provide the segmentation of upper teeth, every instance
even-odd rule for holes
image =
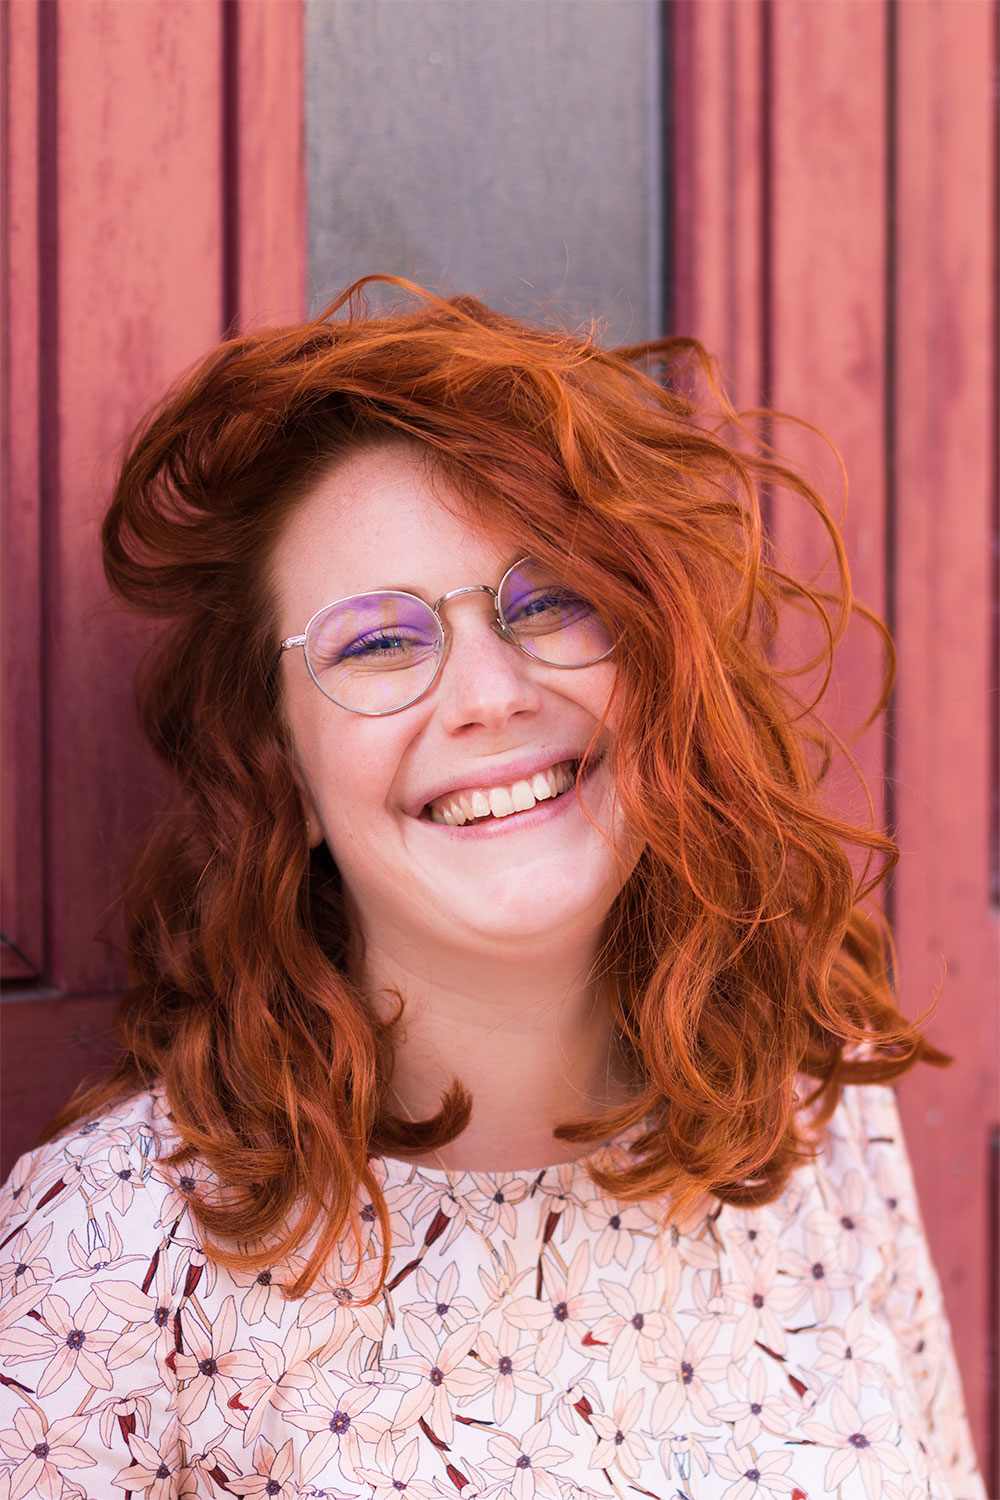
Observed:
[[[460,826],[471,820],[488,816],[503,818],[517,812],[530,810],[539,801],[559,796],[573,785],[573,761],[564,761],[511,784],[448,794],[428,804],[431,821],[452,826]]]

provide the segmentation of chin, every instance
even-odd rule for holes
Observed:
[[[567,871],[562,879],[532,882],[525,878],[517,881],[512,889],[510,880],[500,882],[473,908],[459,896],[448,908],[454,915],[453,936],[464,930],[474,942],[476,936],[491,945],[502,943],[507,954],[543,944],[547,954],[563,946],[577,946],[598,942],[622,882],[618,871],[614,870],[612,880],[596,882],[589,891],[581,888],[578,871]]]

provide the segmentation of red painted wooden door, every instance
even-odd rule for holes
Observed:
[[[996,888],[989,843],[998,817],[987,705],[991,666],[990,501],[996,482],[996,203],[989,185],[995,165],[997,8],[993,0],[676,0],[668,8],[672,59],[665,85],[672,159],[673,326],[705,340],[740,403],[767,401],[813,421],[840,445],[852,482],[845,522],[858,594],[892,621],[900,646],[900,677],[891,713],[858,747],[881,817],[896,826],[905,857],[891,889],[904,1008],[919,1013],[945,983],[930,1034],[958,1056],[949,1074],[919,1073],[902,1093],[932,1243],[942,1275],[982,1457],[990,1460],[991,1257],[990,1204],[998,1202],[989,1132],[997,1130]],[[124,977],[112,908],[125,852],[155,808],[159,784],[135,725],[128,684],[143,632],[106,603],[95,536],[121,436],[168,380],[235,323],[299,314],[305,287],[305,189],[302,144],[302,4],[292,0],[4,0],[5,233],[3,525],[3,826],[5,1163],[31,1144],[44,1120],[106,1049],[110,997]],[[847,642],[840,688],[845,720],[870,696],[878,665],[861,633]],[[814,540],[779,508],[773,519],[776,539],[808,558]],[[834,485],[838,476],[816,444],[802,444],[798,457]]]
[[[96,532],[123,437],[164,386],[234,325],[301,316],[306,278],[302,110],[302,13],[300,4],[222,0],[4,0],[3,19],[6,140],[3,511],[3,911],[5,1170],[88,1069],[107,1054],[111,998],[125,977],[113,906],[127,852],[156,807],[161,785],[135,721],[129,684],[145,633],[109,603],[100,568]]]

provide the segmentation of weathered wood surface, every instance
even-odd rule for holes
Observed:
[[[573,251],[565,302],[576,306],[579,267],[600,287],[615,331],[630,331],[607,266],[636,266],[634,335],[656,315],[660,223],[670,222],[675,326],[715,350],[738,405],[767,401],[813,422],[840,446],[852,481],[845,525],[858,594],[893,620],[901,654],[893,712],[858,747],[880,818],[895,821],[904,859],[892,886],[903,1007],[916,1014],[945,983],[930,1033],[958,1055],[949,1074],[922,1070],[901,1089],[915,1163],[983,1459],[1000,1416],[988,1409],[990,1387],[988,1133],[997,1120],[996,892],[990,890],[989,833],[997,814],[990,767],[991,489],[996,483],[996,0],[701,0],[670,5],[671,76],[662,78],[651,6],[630,6],[627,30],[646,45],[641,108],[618,92],[564,144],[611,154],[537,189],[538,219],[554,208],[595,231]],[[4,389],[3,892],[6,976],[42,981],[3,1008],[9,1072],[7,1163],[101,1050],[109,994],[123,977],[109,916],[124,852],[155,800],[156,776],[139,742],[127,686],[143,632],[107,604],[96,553],[96,527],[122,434],[168,380],[230,326],[294,316],[305,304],[303,8],[296,0],[85,0],[9,0],[4,9],[6,142],[5,217]],[[334,247],[334,264],[313,269],[324,290],[371,266],[366,215],[374,145],[400,141],[449,68],[463,85],[488,69],[467,21],[474,13],[500,48],[500,12],[554,42],[573,7],[463,7],[427,5],[401,7],[410,41],[420,14],[434,24],[425,49],[399,48],[400,84],[382,128],[342,139],[343,171],[313,192],[344,191],[315,222]],[[433,183],[402,181],[397,201],[416,221],[396,225],[397,268],[531,299],[536,292],[503,278],[537,229],[499,191],[482,150],[451,180],[447,141],[437,155],[417,152]],[[854,722],[875,688],[878,658],[863,630],[846,641],[834,710],[840,724]],[[491,211],[491,260],[441,240],[440,191],[459,192],[468,232],[477,192]],[[381,7],[338,2],[335,15],[356,27],[374,87],[386,87],[386,36],[368,36]],[[801,561],[816,558],[816,533],[776,502],[773,535]],[[659,87],[671,111],[670,216],[665,215],[653,109]],[[592,92],[593,42],[574,23],[569,91]],[[833,493],[839,477],[821,444],[801,439],[795,455]],[[537,143],[507,129],[497,164],[517,183],[520,157]],[[537,48],[521,80],[526,108],[548,97]],[[314,130],[335,122],[338,97],[312,98]],[[612,212],[616,192],[635,181],[643,204]],[[541,293],[560,296],[554,260],[544,262]],[[621,23],[600,58],[627,58]]]
[[[851,482],[844,527],[857,594],[891,621],[899,647],[899,674],[892,710],[857,746],[879,819],[894,826],[904,857],[889,894],[898,940],[898,985],[904,1010],[918,1015],[945,985],[928,1031],[957,1058],[948,1073],[921,1069],[900,1090],[930,1238],[944,1286],[981,1458],[997,1487],[996,1348],[989,1310],[999,1248],[991,1237],[990,1137],[998,1122],[997,893],[990,890],[990,835],[996,829],[995,768],[990,766],[990,725],[998,684],[990,679],[991,591],[991,495],[996,482],[996,100],[997,7],[988,0],[805,4],[798,0],[711,0],[674,6],[674,154],[677,278],[673,323],[715,349],[738,405],[764,401],[815,423],[841,449]],[[842,649],[837,688],[827,705],[838,725],[855,721],[877,682],[878,657],[864,631],[852,631]],[[774,536],[801,561],[815,558],[815,538],[779,500],[772,518]],[[818,443],[778,437],[825,489],[836,492],[839,477]]]
[[[0,512],[0,555],[18,564],[6,568],[0,603],[3,698],[0,708],[0,744],[4,773],[0,783],[0,813],[3,839],[0,893],[3,915],[3,978],[31,978],[44,964],[42,800],[42,672],[41,513],[38,505],[40,434],[38,315],[39,311],[38,207],[38,8],[18,3],[0,11],[5,69],[3,120],[8,169],[3,175],[2,226],[5,271],[2,293],[2,409],[0,413],[0,482],[4,498]]]
[[[50,284],[45,293],[55,353],[49,424],[54,461],[41,500],[46,512],[49,662],[46,676],[45,879],[49,921],[46,977],[67,993],[111,990],[123,974],[114,944],[94,943],[113,911],[123,858],[147,814],[158,787],[135,723],[129,680],[143,632],[107,603],[96,534],[123,439],[156,394],[219,335],[222,325],[219,65],[221,46],[221,7],[196,0],[137,6],[106,0],[55,6],[56,49],[54,170],[55,231]]]
[[[161,783],[135,723],[130,678],[147,633],[109,602],[98,555],[97,530],[124,436],[157,394],[231,326],[301,316],[306,278],[301,4],[211,0],[48,0],[5,3],[6,241],[4,380],[4,795],[3,890],[4,932],[14,943],[4,960],[5,1170],[84,1073],[101,1059],[111,995],[125,979],[113,908],[128,850],[156,807]]]
[[[911,1012],[925,1007],[942,988],[928,1032],[957,1058],[951,1071],[914,1078],[903,1086],[902,1101],[931,1237],[950,1306],[958,1353],[994,1494],[1000,1490],[1000,1408],[997,1404],[997,1330],[986,1293],[1000,1273],[1000,1245],[990,1235],[988,1193],[1000,1193],[988,1141],[999,1125],[998,892],[991,888],[991,843],[996,837],[997,765],[991,762],[990,732],[997,714],[995,614],[991,614],[991,571],[997,559],[997,200],[988,185],[996,167],[996,7],[981,0],[910,0],[899,8],[898,55],[894,390],[892,404],[896,497],[894,615],[901,667],[893,719],[893,777],[902,859],[893,887],[901,995]]]

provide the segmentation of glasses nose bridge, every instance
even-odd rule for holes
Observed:
[[[432,607],[435,614],[439,612],[442,605],[457,597],[479,592],[484,592],[492,596],[495,605],[498,597],[497,591],[484,584],[468,585],[449,591],[436,600]]]
[[[465,586],[451,590],[436,600],[432,607],[433,612],[437,618],[444,634],[448,633],[443,619],[440,612],[443,605],[459,597],[479,593],[487,593],[491,598],[493,603],[496,625],[502,629],[502,623],[499,612],[498,592],[489,586],[484,584]]]

